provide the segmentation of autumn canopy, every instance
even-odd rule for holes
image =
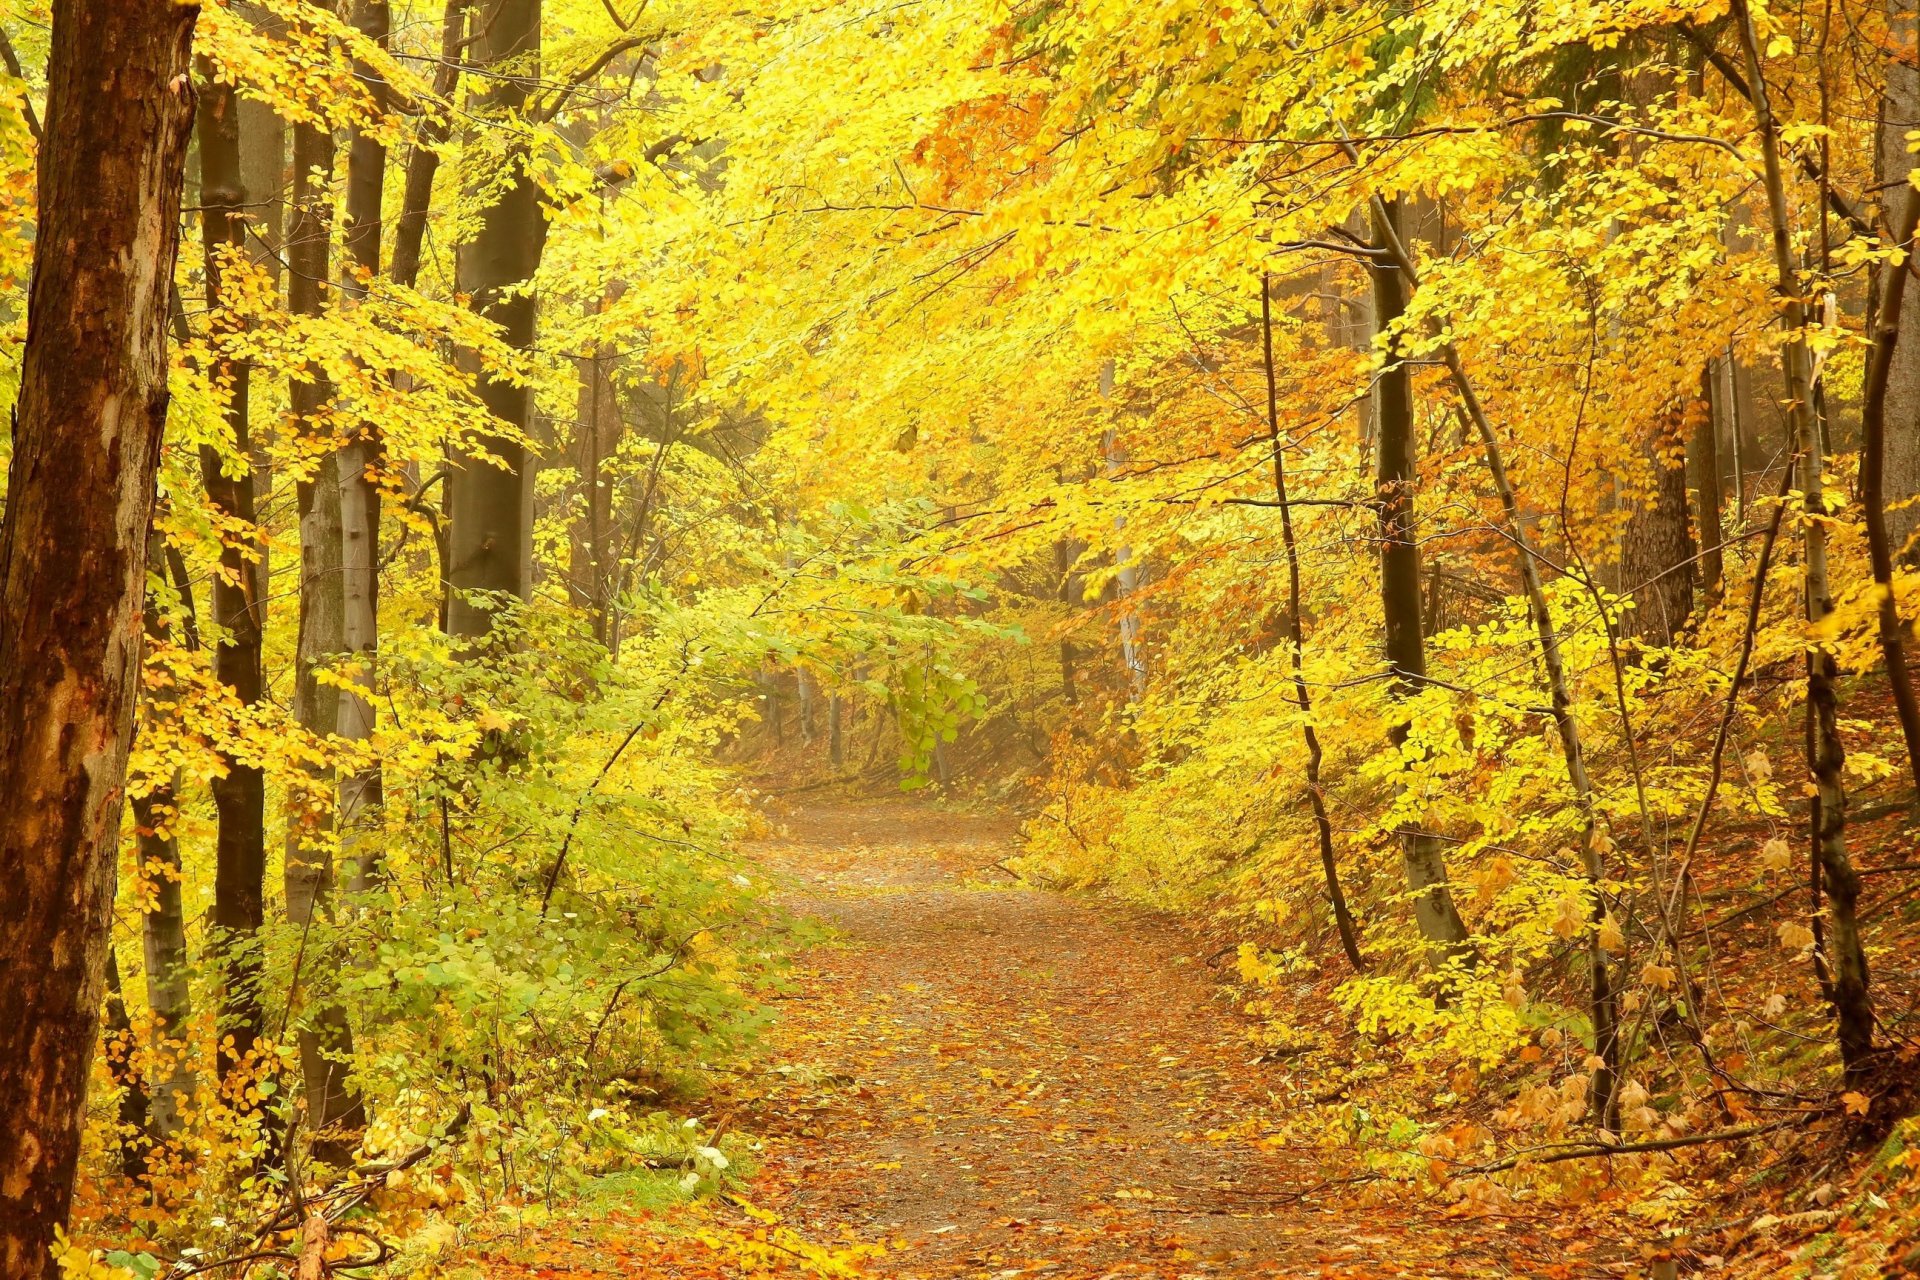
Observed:
[[[1920,709],[1910,669],[1920,608],[1920,316],[1911,304],[1920,92],[1914,0],[203,0],[10,0],[0,14],[0,437],[0,1278],[585,1274],[572,1230],[621,1213],[630,1274],[1069,1275],[1318,1273],[1301,1234],[1358,1274],[1920,1275],[1915,1009],[1920,997]],[[1410,1249],[1328,1241],[1314,1209],[1391,1221]],[[1029,1160],[1115,1127],[1042,1175]],[[1519,1223],[1498,1264],[1489,1221]]]

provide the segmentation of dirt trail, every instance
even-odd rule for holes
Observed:
[[[1244,1025],[1178,928],[1086,900],[1019,885],[993,865],[1013,852],[1011,826],[900,802],[795,810],[756,854],[793,885],[788,905],[829,921],[839,936],[804,956],[800,992],[780,1005],[788,1072],[816,1083],[811,1103],[751,1119],[768,1137],[768,1157],[754,1194],[814,1241],[888,1241],[889,1253],[866,1264],[872,1274],[906,1277],[1333,1276],[1596,1276],[1624,1273],[1583,1260],[1590,1242],[1553,1243],[1539,1220],[1459,1220],[1430,1205],[1340,1206],[1276,1201],[1275,1194],[1314,1185],[1323,1175],[1311,1154],[1260,1146],[1258,1116],[1271,1113],[1275,1069],[1254,1064]],[[1239,1123],[1254,1139],[1208,1137]]]

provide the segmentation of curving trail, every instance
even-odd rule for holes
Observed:
[[[1325,1177],[1312,1152],[1278,1150],[1259,1141],[1278,1069],[1253,1063],[1243,1024],[1186,935],[1173,926],[1087,900],[1020,885],[993,865],[1013,852],[1010,824],[886,802],[795,810],[756,855],[792,885],[787,904],[830,922],[838,936],[807,953],[796,998],[781,1003],[781,1046],[792,1088],[740,1122],[769,1135],[766,1163],[750,1193],[808,1239],[825,1243],[886,1241],[888,1253],[865,1263],[868,1274],[905,1277],[1338,1276],[1598,1276],[1631,1274],[1572,1228],[1533,1218],[1462,1219],[1422,1204],[1338,1205],[1285,1197]]]

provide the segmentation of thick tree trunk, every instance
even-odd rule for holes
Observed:
[[[1867,961],[1859,930],[1857,907],[1860,882],[1847,850],[1845,832],[1844,748],[1837,731],[1836,663],[1829,648],[1809,648],[1807,656],[1807,762],[1813,785],[1809,817],[1815,887],[1824,879],[1829,902],[1826,959],[1831,968],[1831,996],[1837,1020],[1837,1042],[1849,1078],[1857,1078],[1866,1068],[1873,1051],[1873,1025]],[[1823,436],[1815,416],[1811,353],[1803,336],[1807,319],[1793,253],[1791,219],[1781,167],[1779,134],[1763,72],[1758,33],[1745,0],[1735,0],[1732,15],[1742,43],[1761,145],[1777,291],[1781,300],[1781,325],[1786,338],[1781,351],[1789,417],[1806,509],[1812,517],[1825,517]],[[1824,519],[1812,518],[1804,523],[1804,610],[1809,623],[1818,624],[1833,610],[1827,563],[1827,528]]]
[[[482,374],[480,395],[504,430],[481,443],[504,467],[464,456],[450,476],[451,510],[447,572],[452,595],[448,611],[451,634],[474,638],[488,632],[494,611],[485,601],[468,600],[466,592],[487,592],[525,599],[530,589],[532,456],[526,445],[532,426],[532,389]],[[519,350],[532,349],[536,310],[531,284],[544,242],[544,221],[526,147],[517,143],[508,151],[508,171],[491,204],[482,212],[479,232],[460,254],[460,283],[478,312],[501,326],[506,341]],[[489,78],[471,106],[481,120],[507,121],[523,114],[540,71],[541,0],[487,0],[471,50],[472,61],[489,69]]]
[[[1373,391],[1377,462],[1376,501],[1381,552],[1380,574],[1384,623],[1384,648],[1397,697],[1414,692],[1426,675],[1419,555],[1413,498],[1418,484],[1414,432],[1414,406],[1410,372],[1391,348]],[[1448,875],[1441,840],[1413,825],[1401,830],[1404,869],[1422,936],[1455,955],[1467,955],[1467,931],[1447,884]],[[1378,264],[1371,270],[1374,316],[1382,330],[1396,322],[1406,309],[1410,290],[1405,274],[1397,266]],[[1382,253],[1399,239],[1397,203],[1384,201],[1374,214],[1373,238]],[[1397,720],[1389,731],[1395,748],[1403,746],[1409,725]]]
[[[260,1033],[259,970],[251,939],[264,921],[265,823],[264,773],[257,767],[226,756],[222,761],[225,772],[211,783],[217,817],[215,899],[211,917],[223,978],[217,1071],[223,1080],[252,1053]],[[224,532],[220,564],[211,589],[211,616],[222,633],[214,650],[213,672],[240,706],[253,707],[262,697],[263,551],[257,529],[254,486],[243,461],[231,464],[209,445],[201,450],[202,475],[210,503],[233,527]],[[245,251],[247,194],[241,182],[237,103],[233,87],[214,80],[214,68],[203,59],[199,67],[202,85],[197,119],[207,302],[216,331],[237,323],[221,311],[223,256]],[[251,457],[248,418],[250,367],[244,360],[224,360],[215,373],[229,389],[228,421],[236,460]]]
[[[33,269],[0,558],[0,828],[0,1118],[0,1276],[16,1280],[57,1276],[49,1249],[69,1210],[103,994],[125,771],[137,686],[147,537],[167,402],[166,332],[185,160],[193,114],[189,53],[195,6],[62,0],[53,11]]]
[[[338,453],[342,546],[343,650],[355,658],[358,689],[340,691],[337,729],[342,738],[361,743],[371,739],[376,721],[371,696],[378,655],[378,566],[381,495],[374,477],[384,450],[375,428],[363,422]],[[347,174],[345,243],[349,265],[348,291],[364,297],[365,281],[380,272],[383,204],[387,150],[374,134],[356,131],[350,143]],[[350,888],[368,889],[377,873],[378,849],[365,839],[365,828],[384,804],[383,774],[377,760],[340,781],[337,802],[341,855]],[[354,12],[354,23],[363,35],[385,48],[390,36],[391,12],[386,0],[361,0]],[[369,86],[381,108],[387,106],[388,87],[371,67],[356,63],[356,74]]]
[[[1621,581],[1636,605],[1622,619],[1624,632],[1654,646],[1670,647],[1691,616],[1693,607],[1693,565],[1696,549],[1689,523],[1687,480],[1680,431],[1686,411],[1676,408],[1648,446],[1645,454],[1654,473],[1655,487],[1650,501],[1636,505],[1629,516],[1621,544]]]
[[[1916,0],[1886,0],[1886,16],[1892,56],[1888,57],[1878,142],[1878,165],[1882,191],[1890,208],[1897,208],[1897,197],[1910,191],[1908,179],[1915,159],[1908,150],[1907,133],[1920,129],[1920,70],[1913,63],[1916,35]],[[1909,324],[1892,349],[1885,396],[1885,417],[1899,426],[1886,434],[1884,469],[1885,502],[1892,505],[1920,498],[1920,330]],[[1907,546],[1920,528],[1920,503],[1885,512],[1888,537],[1895,559],[1911,563],[1920,549]]]

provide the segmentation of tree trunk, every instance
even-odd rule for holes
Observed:
[[[381,495],[375,477],[385,449],[375,427],[361,422],[337,457],[342,533],[342,649],[355,658],[356,690],[340,690],[337,732],[351,742],[370,740],[376,723],[371,695],[378,655],[378,566]],[[375,135],[360,130],[351,137],[347,173],[345,244],[348,258],[347,289],[356,296],[365,296],[365,281],[380,272],[383,198],[387,160],[386,148]],[[383,773],[377,760],[341,779],[337,800],[341,857],[350,888],[359,891],[370,887],[377,873],[378,848],[365,840],[364,828],[384,805]],[[354,10],[354,22],[361,34],[384,48],[389,41],[391,14],[387,0],[361,0]],[[356,73],[383,110],[388,103],[388,87],[372,67],[356,63]]]
[[[1287,636],[1296,703],[1301,713],[1303,744],[1307,752],[1306,773],[1308,796],[1314,821],[1324,881],[1338,935],[1349,963],[1356,974],[1367,968],[1359,946],[1357,930],[1340,882],[1330,820],[1325,803],[1321,774],[1323,752],[1313,723],[1311,698],[1304,672],[1304,634],[1300,559],[1294,532],[1286,482],[1283,441],[1279,431],[1277,385],[1272,344],[1271,287],[1263,273],[1261,295],[1262,347],[1267,399],[1266,403],[1275,492],[1288,571]]]
[[[1441,342],[1440,353],[1467,417],[1480,437],[1488,475],[1500,500],[1535,630],[1551,701],[1551,712],[1561,747],[1569,785],[1582,820],[1578,855],[1588,887],[1591,927],[1586,938],[1594,1064],[1589,1087],[1590,1107],[1597,1121],[1610,1131],[1619,1129],[1620,1046],[1617,989],[1599,930],[1607,911],[1604,894],[1605,871],[1598,834],[1598,817],[1559,632],[1540,574],[1519,501],[1496,434],[1468,376],[1457,347],[1450,339]],[[1384,201],[1375,196],[1376,215],[1384,224],[1381,238],[1403,278],[1412,283],[1414,264]]]
[[[401,206],[396,222],[391,264],[391,279],[404,287],[413,288],[417,282],[433,188],[440,161],[439,147],[450,135],[450,115],[434,111],[421,124],[405,168]],[[443,13],[440,48],[433,79],[433,97],[439,102],[450,103],[458,87],[459,76],[466,52],[466,27],[472,0],[448,0]]]
[[[152,887],[152,905],[142,918],[143,952],[148,1001],[153,1020],[149,1053],[154,1073],[150,1112],[154,1140],[166,1143],[182,1130],[184,1101],[191,1098],[195,1084],[185,1043],[191,1011],[180,852],[173,828],[177,812],[178,770],[170,779],[131,801],[142,876]],[[165,616],[155,599],[148,599],[144,629],[150,645],[169,639]],[[149,702],[148,717],[176,703],[180,693],[169,687],[156,690]],[[148,538],[149,565],[166,566],[168,552],[164,537],[156,533]],[[192,599],[182,590],[183,604]],[[189,632],[189,648],[196,638]]]
[[[310,476],[297,482],[297,498],[301,535],[301,570],[293,710],[300,727],[323,741],[338,730],[341,691],[317,680],[320,662],[345,650],[344,544],[338,449],[323,421],[333,390],[323,373],[308,368],[290,379],[291,406]],[[303,929],[299,965],[288,1001],[297,1004],[298,985],[332,968],[306,941],[317,916],[324,914],[335,876],[330,853],[335,785],[331,768],[309,765],[306,779],[290,787],[284,870],[287,921]],[[296,315],[322,315],[330,270],[331,206],[330,180],[335,160],[334,141],[327,130],[303,122],[294,128],[294,178],[288,234],[289,308]],[[343,1008],[324,990],[304,1017],[298,1033],[308,1123],[320,1134],[313,1149],[323,1159],[339,1164],[352,1150],[342,1131],[364,1127],[365,1113],[345,1082],[346,1061],[352,1054],[351,1032]]]
[[[211,784],[217,816],[215,898],[211,917],[223,978],[217,1070],[223,1080],[252,1053],[260,1033],[259,968],[251,940],[264,921],[265,819],[264,775],[258,767],[223,756],[224,773]],[[211,589],[211,618],[223,633],[214,651],[214,673],[241,707],[253,707],[262,697],[263,550],[257,527],[254,486],[243,461],[229,465],[211,446],[202,446],[201,467],[209,502],[233,527],[223,533],[220,565]],[[198,73],[203,86],[197,116],[207,302],[213,328],[229,330],[239,322],[222,312],[224,255],[245,252],[247,195],[241,182],[237,100],[232,86],[216,81],[213,65],[202,58]],[[248,362],[228,359],[214,373],[229,388],[228,422],[236,460],[250,458]],[[227,475],[226,466],[235,465],[240,474]]]
[[[845,764],[845,753],[843,727],[843,696],[837,692],[830,695],[828,708],[829,762],[836,772]]]
[[[1830,934],[1827,946],[1839,1049],[1849,1078],[1859,1078],[1873,1053],[1873,1026],[1867,962],[1858,926],[1859,879],[1845,845],[1844,747],[1837,732],[1836,662],[1830,649],[1809,647],[1807,658],[1807,762],[1814,789],[1809,809],[1815,884],[1824,879],[1828,893]],[[1777,291],[1781,300],[1781,325],[1786,338],[1781,351],[1793,447],[1800,462],[1800,486],[1809,515],[1804,534],[1804,608],[1808,623],[1819,624],[1833,609],[1828,577],[1824,461],[1819,425],[1815,418],[1811,354],[1803,336],[1807,318],[1793,255],[1790,214],[1781,167],[1779,134],[1764,76],[1758,36],[1746,0],[1735,0],[1732,16],[1743,47],[1762,154]]]
[[[1623,588],[1636,603],[1623,619],[1623,631],[1653,646],[1670,647],[1691,616],[1693,605],[1693,564],[1696,550],[1688,519],[1687,481],[1680,430],[1687,411],[1676,408],[1661,426],[1645,452],[1656,480],[1651,501],[1634,506],[1622,537],[1621,572]]]
[[[480,395],[504,431],[480,442],[504,467],[463,456],[450,476],[451,514],[449,537],[450,633],[475,638],[489,631],[494,609],[487,600],[468,600],[466,592],[487,592],[526,599],[530,588],[532,458],[526,445],[532,426],[532,390],[482,373]],[[480,314],[500,325],[506,341],[522,352],[533,348],[536,308],[531,286],[543,245],[544,220],[524,143],[510,149],[504,188],[481,214],[479,231],[460,255],[460,285]],[[472,61],[488,69],[489,77],[471,105],[475,115],[504,121],[523,115],[540,70],[541,0],[487,0],[471,50]]]
[[[37,230],[4,524],[0,529],[0,796],[0,974],[0,1275],[10,1280],[57,1277],[49,1246],[68,1217],[102,1004],[124,779],[137,687],[146,546],[167,403],[166,331],[192,104],[189,47],[196,7],[62,0],[53,8],[44,142],[39,153]]]
[[[1908,150],[1907,134],[1920,128],[1920,70],[1912,62],[1916,37],[1916,5],[1914,0],[1886,0],[1886,16],[1890,46],[1878,139],[1878,168],[1889,208],[1897,207],[1895,196],[1910,191],[1908,178],[1915,158]],[[1892,348],[1885,395],[1886,418],[1899,426],[1885,436],[1885,501],[1890,504],[1908,502],[1920,495],[1920,333],[1910,324]],[[1895,559],[1912,563],[1920,549],[1907,546],[1920,528],[1920,503],[1885,512],[1888,536]],[[1882,272],[1883,282],[1896,273]]]
[[[1884,286],[1873,324],[1862,402],[1862,445],[1860,463],[1860,495],[1867,531],[1871,566],[1876,585],[1878,634],[1890,690],[1909,761],[1909,782],[1920,789],[1920,712],[1905,654],[1904,630],[1893,585],[1894,555],[1885,488],[1885,461],[1888,440],[1887,419],[1904,312],[1904,297],[1909,287],[1909,269],[1905,266],[1884,273]],[[1920,218],[1920,199],[1909,189],[1890,198],[1894,242],[1906,248],[1910,262],[1916,223]],[[1913,434],[1915,423],[1907,418],[1903,434]]]
[[[606,466],[619,448],[624,428],[618,393],[610,377],[615,356],[610,349],[600,346],[578,360],[580,373],[575,450],[584,504],[572,530],[571,584],[574,601],[588,613],[597,641],[609,644],[613,589],[615,523],[612,517],[613,482],[606,477]]]
[[[1380,543],[1385,656],[1393,677],[1396,697],[1414,693],[1426,676],[1419,557],[1414,502],[1418,479],[1414,448],[1414,406],[1410,372],[1391,346],[1373,392],[1377,463],[1376,502]],[[1441,840],[1414,825],[1401,829],[1404,868],[1422,937],[1459,957],[1467,954],[1467,931],[1447,884],[1448,875]],[[1408,302],[1409,284],[1399,267],[1377,263],[1371,272],[1374,316],[1383,332],[1401,317]],[[1374,214],[1373,241],[1382,251],[1399,237],[1397,202],[1382,202]],[[1405,744],[1410,726],[1397,719],[1389,733],[1396,750]]]
[[[152,1142],[150,1127],[150,1098],[145,1081],[135,1066],[136,1040],[125,1001],[116,949],[109,940],[106,961],[105,1043],[103,1056],[110,1076],[120,1091],[117,1108],[118,1131],[116,1135],[121,1173],[132,1180],[146,1175]]]
[[[1698,496],[1695,507],[1698,536],[1701,545],[1700,564],[1701,588],[1709,603],[1717,602],[1724,593],[1724,548],[1725,534],[1723,519],[1724,494],[1718,444],[1719,425],[1724,416],[1722,382],[1719,372],[1720,360],[1708,362],[1702,378],[1702,400],[1688,452]]]

